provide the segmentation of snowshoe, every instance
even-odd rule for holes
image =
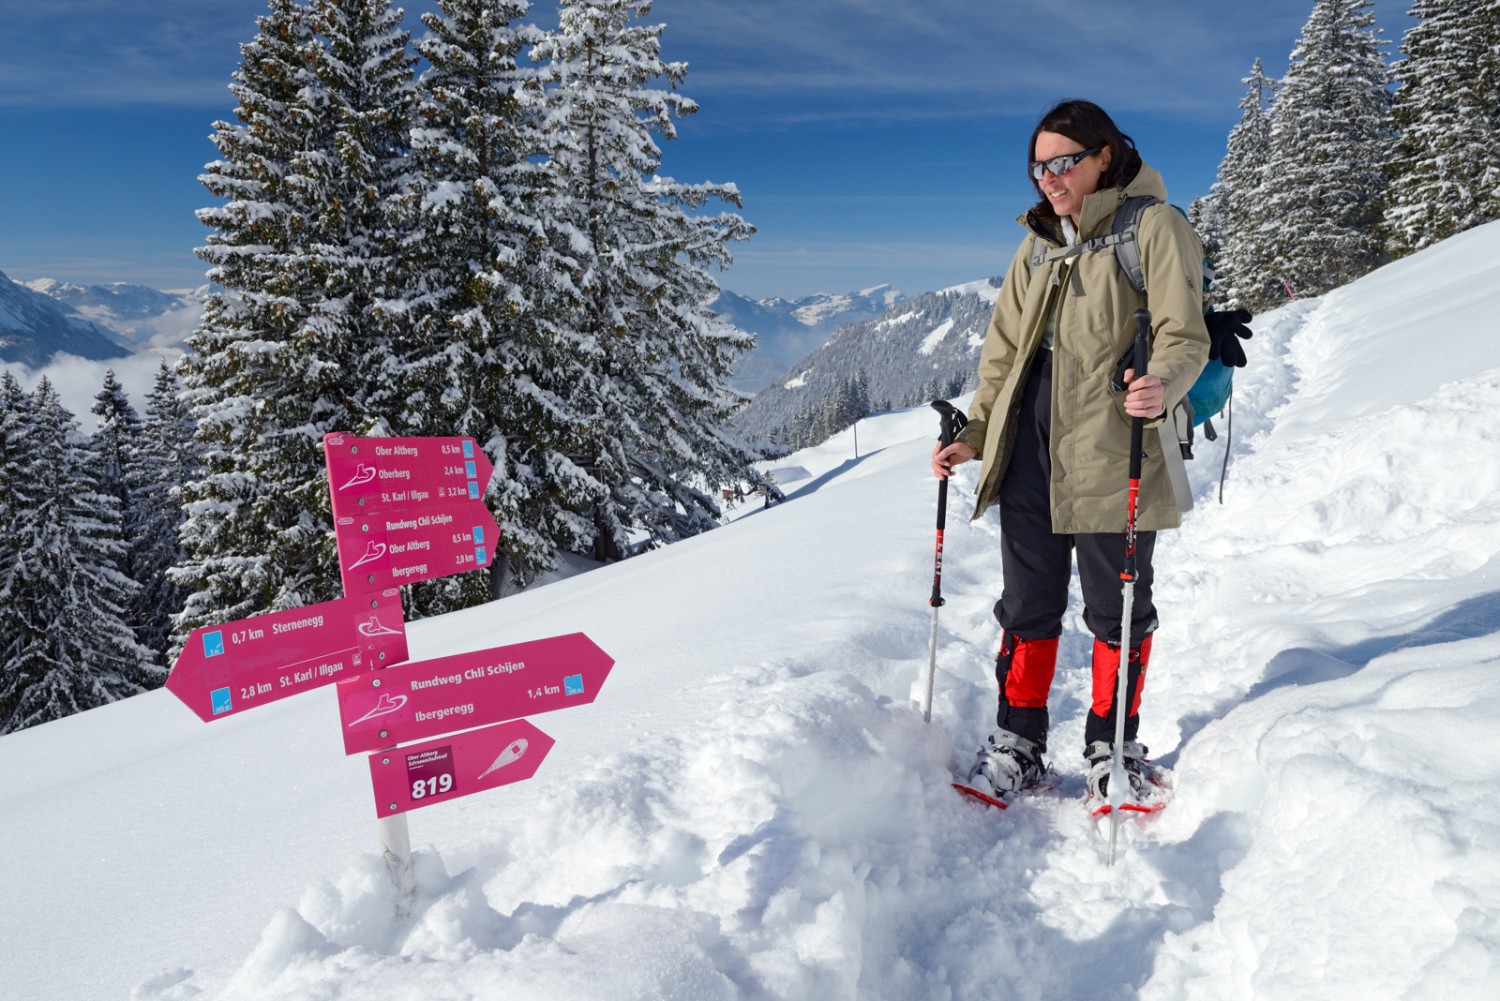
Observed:
[[[1054,786],[1038,744],[1009,731],[1001,729],[993,732],[979,751],[975,762],[962,782],[954,781],[954,788],[964,794],[993,806],[1005,808],[1009,800],[1020,794]]]
[[[1126,741],[1122,749],[1122,765],[1130,785],[1129,797],[1121,806],[1122,812],[1153,813],[1165,808],[1169,797],[1165,772],[1147,761],[1148,748],[1135,741]],[[1103,741],[1094,741],[1085,752],[1091,766],[1087,775],[1088,797],[1091,812],[1096,818],[1111,813],[1108,784],[1112,767],[1113,745]]]

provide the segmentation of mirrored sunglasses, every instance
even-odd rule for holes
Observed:
[[[1074,154],[1063,155],[1044,161],[1029,161],[1029,172],[1034,180],[1041,180],[1044,170],[1055,176],[1060,176],[1072,170],[1085,159],[1101,151],[1104,147],[1100,146]]]

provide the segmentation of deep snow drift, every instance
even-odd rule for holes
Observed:
[[[963,802],[946,787],[950,759],[967,760],[992,719],[998,525],[966,522],[975,464],[964,467],[950,503],[934,722],[925,726],[913,701],[926,666],[935,487],[926,466],[937,417],[925,408],[862,422],[856,458],[850,434],[778,464],[801,469],[781,506],[740,508],[731,524],[700,539],[409,629],[414,659],[583,630],[618,661],[594,705],[534,718],[558,743],[534,780],[410,814],[420,887],[412,915],[397,919],[378,844],[364,756],[343,757],[333,694],[328,688],[206,725],[162,691],[0,739],[1,983],[17,999],[461,999],[1072,999],[1487,998],[1500,995],[1500,762],[1492,748],[1500,700],[1500,374],[1493,352],[1500,313],[1500,223],[1388,267],[1340,291],[1260,317],[1235,399],[1234,448],[1224,505],[1213,500],[1218,446],[1203,446],[1193,468],[1202,498],[1183,529],[1159,542],[1157,590],[1162,622],[1146,693],[1142,738],[1175,774],[1176,800],[1164,815],[1127,825],[1121,864],[1105,866],[1103,836],[1073,796],[1036,797],[1000,814]],[[1077,789],[1089,643],[1074,614],[1053,699],[1055,762]]]

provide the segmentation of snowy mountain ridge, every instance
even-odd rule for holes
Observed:
[[[998,291],[999,281],[986,279],[900,300],[876,316],[841,324],[814,350],[798,360],[777,383],[767,386],[731,421],[735,428],[753,439],[767,438],[787,426],[799,412],[817,405],[844,380],[863,370],[867,378],[871,400],[902,401],[933,379],[941,383],[972,374]]]
[[[180,355],[200,316],[208,288],[166,291],[124,282],[85,285],[44,278],[23,282],[8,282],[26,291],[0,287],[0,294],[22,299],[30,304],[0,315],[0,359],[41,369],[58,350],[91,360],[114,359],[131,352],[150,352],[153,367],[159,358]],[[907,297],[885,283],[850,293],[816,293],[790,299],[776,297],[754,300],[724,289],[712,307],[731,325],[757,336],[757,346],[737,364],[731,385],[752,394],[783,376],[789,367],[816,350],[842,324],[880,317]],[[107,350],[76,332],[92,330],[116,346]],[[28,298],[26,292],[39,294],[62,306],[64,320],[42,300]],[[34,318],[23,322],[16,318],[24,314]]]
[[[743,392],[754,393],[781,377],[790,366],[813,351],[841,324],[877,317],[906,297],[900,292],[883,283],[857,292],[839,294],[817,293],[792,299],[772,298],[754,300],[724,289],[710,307],[731,325],[757,336],[757,346],[736,365],[732,385]]]
[[[847,322],[852,314],[886,311],[906,297],[888,284],[880,284],[854,293],[840,294],[817,293],[791,300],[773,299],[761,301],[769,308],[786,310],[802,324],[812,327],[825,327],[831,322]]]
[[[1106,866],[1103,837],[1076,799],[1091,642],[1073,606],[1053,695],[1052,761],[1071,786],[994,813],[962,803],[946,786],[953,762],[967,760],[993,720],[999,525],[966,520],[977,470],[964,465],[950,490],[932,724],[915,707],[927,667],[936,490],[927,466],[937,419],[925,406],[860,422],[858,455],[849,431],[784,461],[802,471],[781,505],[736,507],[720,531],[475,609],[410,625],[411,656],[427,658],[582,630],[617,660],[593,705],[533,718],[557,743],[533,780],[409,814],[419,884],[410,914],[398,917],[377,840],[366,760],[343,756],[333,692],[327,688],[206,725],[162,691],[0,738],[0,843],[7,845],[7,912],[14,915],[0,973],[21,998],[411,999],[510,996],[536,1001],[1010,998],[1260,1001],[1270,998],[1488,998],[1500,993],[1500,765],[1487,751],[1500,703],[1500,523],[1500,368],[1492,354],[1500,297],[1500,222],[1458,236],[1328,294],[1258,316],[1238,388],[1225,503],[1213,499],[1224,436],[1189,465],[1201,501],[1180,530],[1158,538],[1155,590],[1162,621],[1144,697],[1142,739],[1175,776],[1171,809],[1125,828],[1121,863]]]
[[[60,303],[73,314],[111,331],[132,348],[137,349],[151,345],[164,346],[161,335],[166,331],[171,333],[176,343],[169,346],[180,347],[197,322],[208,288],[180,291],[163,291],[145,286],[121,282],[90,285],[83,285],[44,278],[22,283],[27,287]]]
[[[97,360],[122,357],[129,353],[108,331],[84,318],[72,315],[50,297],[14,281],[0,272],[0,362],[18,363],[35,368],[44,365],[59,351],[83,358]]]

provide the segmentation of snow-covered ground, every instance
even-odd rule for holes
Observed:
[[[1203,445],[1193,470],[1202,499],[1182,530],[1159,541],[1157,590],[1162,622],[1147,688],[1142,738],[1175,774],[1175,803],[1163,814],[1127,825],[1121,863],[1107,867],[1102,836],[1075,797],[1034,797],[1001,814],[963,802],[946,787],[951,760],[966,761],[992,718],[998,525],[966,522],[975,464],[963,467],[949,512],[934,721],[926,726],[913,702],[926,668],[935,489],[926,465],[937,417],[925,408],[861,422],[857,458],[849,434],[789,459],[786,504],[744,507],[719,532],[409,629],[416,659],[583,630],[618,661],[594,705],[534,718],[558,743],[534,780],[411,813],[419,888],[410,916],[399,918],[381,859],[365,760],[342,755],[334,696],[328,688],[205,725],[163,690],[0,739],[0,994],[21,999],[682,999],[1475,999],[1500,997],[1500,520],[1500,223],[1464,235],[1331,294],[1260,317],[1237,388],[1233,456],[1223,505],[1214,500],[1219,446]],[[1076,777],[1086,701],[1088,639],[1074,614],[1053,699],[1056,766]]]

